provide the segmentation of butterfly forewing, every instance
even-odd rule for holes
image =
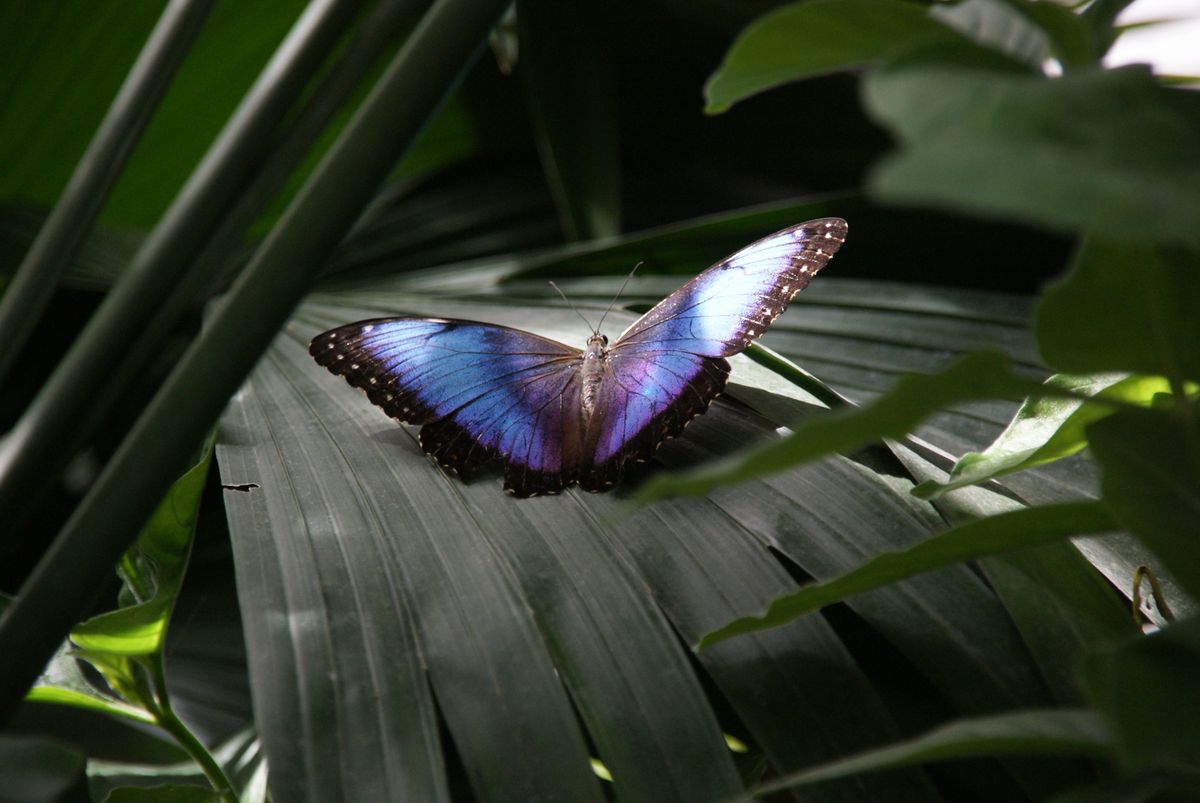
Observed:
[[[563,481],[544,478],[561,476],[565,468],[572,468],[579,452],[578,413],[572,418],[565,416],[563,400],[570,397],[577,378],[581,350],[519,330],[478,322],[436,319],[387,318],[362,321],[325,332],[312,340],[310,352],[318,362],[368,393],[369,398],[390,415],[408,423],[427,424],[421,434],[421,446],[445,468],[466,475],[496,456],[526,468],[517,479],[535,492],[561,489]]]
[[[677,349],[713,357],[724,357],[741,352],[768,327],[786,308],[791,300],[829,260],[845,240],[847,229],[846,221],[836,218],[822,218],[785,229],[758,241],[717,263],[670,295],[628,328],[615,343],[613,350],[650,351]]]

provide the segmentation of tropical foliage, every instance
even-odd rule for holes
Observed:
[[[7,94],[0,130],[0,384],[0,589],[8,594],[0,627],[0,769],[4,793],[22,800],[710,800],[1149,800],[1186,799],[1200,787],[1200,622],[1200,278],[1200,97],[1145,67],[1105,67],[1125,2],[835,0],[627,4],[558,2],[275,0],[175,2],[10,4],[0,15]],[[708,264],[773,229],[829,214],[848,219],[851,233],[839,256],[736,367],[726,395],[614,493],[511,500],[492,474],[464,484],[437,471],[403,429],[309,359],[307,341],[323,329],[369,316],[408,314],[485,319],[580,344],[589,333],[545,281],[553,278],[588,320],[598,319],[633,264],[644,263],[607,320],[615,331]]]

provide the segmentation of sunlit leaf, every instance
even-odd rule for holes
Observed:
[[[135,657],[154,655],[160,652],[169,619],[186,568],[200,500],[212,455],[211,442],[199,461],[173,484],[132,547],[122,559],[121,571],[125,584],[126,607],[94,617],[72,629],[71,639],[81,650],[94,658],[100,655]]]
[[[924,498],[934,498],[948,491],[1067,457],[1086,447],[1085,425],[1113,413],[1114,408],[1106,404],[1085,402],[1079,399],[1037,398],[1025,401],[1009,425],[986,450],[962,455],[946,483],[925,482],[914,491]],[[1157,394],[1169,391],[1169,383],[1161,377],[1130,376],[1123,374],[1103,374],[1089,376],[1055,375],[1045,383],[1079,394],[1106,400],[1148,405]]]

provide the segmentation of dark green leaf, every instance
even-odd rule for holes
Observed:
[[[0,800],[16,803],[71,803],[88,800],[85,770],[87,757],[62,743],[47,739],[0,734],[0,778],[2,782]]]
[[[1200,619],[1193,618],[1094,656],[1086,666],[1086,682],[1094,702],[1112,721],[1122,747],[1122,757],[1135,766],[1168,766],[1176,762],[1190,764],[1194,772],[1200,765],[1200,718],[1195,716],[1194,702],[1200,698]]]
[[[920,44],[939,41],[951,41],[961,38],[954,31],[930,18],[920,6],[898,0],[815,0],[786,6],[757,19],[740,34],[728,51],[721,66],[710,78],[705,88],[708,113],[721,113],[740,100],[782,84],[825,73],[879,63]]]
[[[1059,79],[965,66],[955,50],[925,50],[867,75],[863,85],[866,106],[901,140],[902,150],[877,166],[868,184],[877,197],[894,202],[935,204],[1075,231],[1102,231],[1114,239],[1200,243],[1200,190],[1200,99],[1192,93],[1164,89],[1144,67],[1072,71]]]
[[[1035,332],[1043,356],[1051,366],[1073,372],[1124,371],[1193,380],[1200,378],[1200,317],[1194,313],[1200,308],[1200,259],[1194,252],[1155,248],[1141,242],[1089,238],[1083,245],[1069,274],[1047,289],[1036,311]],[[1103,321],[1102,335],[1096,328],[1096,321]]]
[[[1002,600],[1039,668],[1057,703],[1065,705],[1083,704],[1078,675],[1084,657],[1096,648],[1137,632],[1129,607],[1113,591],[1112,585],[1085,558],[1073,541],[1065,540],[1031,548],[1007,551],[981,561],[980,566]]]
[[[988,517],[956,527],[902,551],[878,556],[853,571],[832,580],[807,586],[789,596],[775,599],[763,615],[742,618],[704,636],[699,646],[706,647],[734,636],[777,626],[852,595],[872,590],[911,576],[971,559],[1058,540],[1069,536],[1101,531],[1113,528],[1113,522],[1103,505],[1094,501],[1059,506],[1023,509]]]
[[[783,778],[753,790],[759,794],[870,772],[874,772],[920,763],[983,756],[1026,755],[1060,755],[1105,756],[1112,754],[1114,745],[1110,727],[1099,715],[1087,710],[1057,709],[1022,711],[953,722],[914,739]]]
[[[527,90],[526,96],[536,133],[543,168],[558,205],[567,240],[586,240],[616,235],[620,229],[620,172],[618,138],[618,117],[608,50],[611,45],[601,37],[605,22],[602,5],[578,0],[519,0],[516,5],[520,40],[519,69]]]
[[[1116,518],[1146,544],[1186,591],[1195,598],[1200,598],[1200,475],[1200,419],[1195,405],[1180,404],[1174,409],[1124,410],[1089,426],[1087,431],[1092,450],[1104,470],[1103,485],[1104,500]]]
[[[796,427],[793,433],[777,441],[707,467],[680,475],[659,477],[647,485],[639,495],[643,502],[679,494],[702,493],[718,485],[740,482],[800,464],[834,452],[852,450],[884,438],[901,438],[936,410],[969,400],[1020,395],[1028,384],[1014,376],[1008,359],[997,353],[980,352],[964,358],[940,374],[906,377],[881,399],[859,409],[838,411]]]

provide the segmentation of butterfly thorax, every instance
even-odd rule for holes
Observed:
[[[594,334],[587,342],[587,347],[583,356],[583,364],[581,372],[581,404],[585,419],[590,419],[595,408],[600,386],[604,375],[607,340],[606,336],[599,334]]]

